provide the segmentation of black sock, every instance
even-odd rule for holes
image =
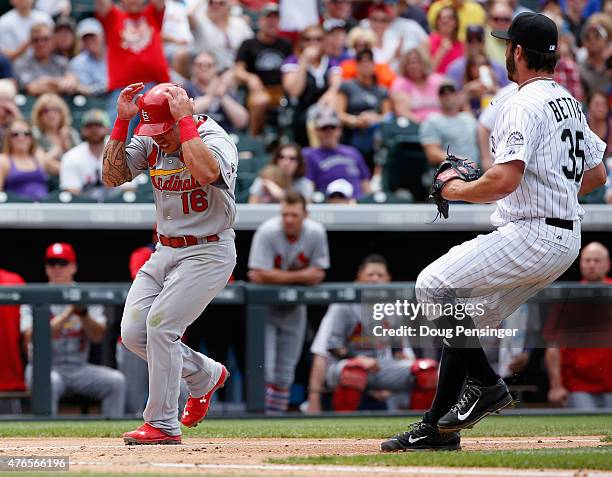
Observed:
[[[465,381],[467,371],[466,364],[461,354],[462,349],[443,346],[439,369],[439,375],[435,397],[429,410],[425,415],[424,420],[430,424],[435,425],[440,418],[445,415],[458,400]]]
[[[499,377],[495,372],[490,365],[482,347],[479,344],[479,347],[465,348],[460,350],[466,365],[468,377],[475,379],[484,386],[493,386],[498,381]]]

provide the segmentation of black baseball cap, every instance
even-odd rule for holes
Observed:
[[[516,16],[507,31],[493,31],[492,35],[497,38],[505,40],[510,40],[526,49],[541,53],[555,53],[558,41],[558,31],[555,23],[548,17],[538,13],[526,12]]]

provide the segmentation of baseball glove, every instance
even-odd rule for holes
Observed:
[[[436,171],[434,177],[431,192],[429,198],[434,200],[438,209],[438,218],[440,215],[447,220],[449,211],[449,201],[443,198],[441,194],[442,190],[447,182],[452,179],[460,179],[466,182],[470,182],[480,178],[481,172],[475,163],[467,160],[458,158],[447,151],[447,157],[440,165]]]

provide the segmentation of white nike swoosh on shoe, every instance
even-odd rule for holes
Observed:
[[[468,418],[474,409],[479,400],[480,399],[477,399],[470,409],[464,414],[461,414],[459,411],[457,414],[457,418],[461,421],[463,421]]]
[[[409,443],[412,444],[426,438],[427,436],[420,437],[418,438],[414,438],[411,436],[409,436]]]

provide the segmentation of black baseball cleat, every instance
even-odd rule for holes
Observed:
[[[441,433],[436,426],[429,424],[424,421],[421,421],[411,424],[409,430],[385,441],[381,445],[381,451],[386,452],[409,451],[442,451],[461,450],[460,439],[459,432]]]
[[[475,424],[488,415],[492,413],[497,412],[511,404],[513,399],[505,383],[501,378],[492,386],[485,387],[473,379],[468,378],[462,395],[457,403],[437,423],[438,429],[443,432],[459,431],[459,430],[472,428]]]

